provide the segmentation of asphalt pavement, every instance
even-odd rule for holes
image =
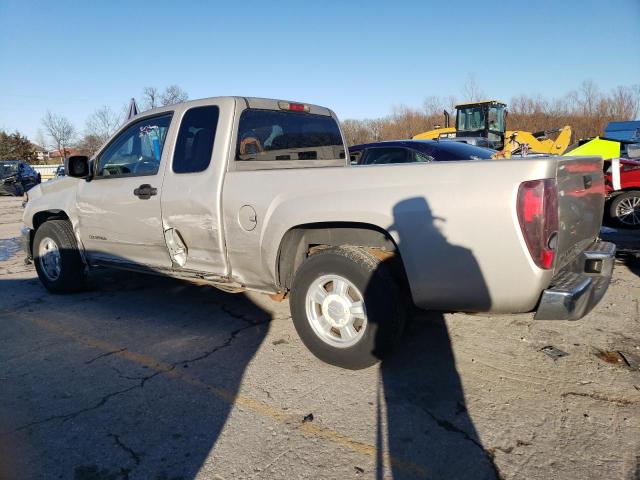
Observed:
[[[321,363],[307,351],[295,333],[286,301],[278,303],[260,294],[232,294],[172,279],[103,269],[92,273],[90,291],[66,296],[49,294],[39,283],[33,265],[26,265],[17,241],[22,210],[19,198],[0,197],[0,478],[99,480],[132,479],[293,479],[297,478],[564,479],[640,479],[640,265],[630,257],[617,263],[611,287],[597,309],[579,322],[535,322],[530,315],[479,315],[414,313],[400,350],[383,364],[359,371],[347,371]]]

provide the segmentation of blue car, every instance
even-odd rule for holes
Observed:
[[[465,143],[445,140],[440,141],[434,140],[396,140],[349,146],[349,152],[351,164],[361,165],[407,163],[425,163],[437,161],[478,160],[491,159],[496,150],[470,145]]]
[[[40,182],[40,176],[30,165],[23,161],[17,160],[2,160],[0,163],[0,195],[10,195],[19,196]]]

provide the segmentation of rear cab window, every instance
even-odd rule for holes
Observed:
[[[332,116],[294,111],[284,111],[249,108],[241,113],[239,123],[235,157],[236,165],[242,167],[252,164],[253,168],[286,167],[302,167],[314,164],[319,166],[325,164],[345,165],[345,149],[337,122]]]

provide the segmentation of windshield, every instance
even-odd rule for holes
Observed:
[[[18,162],[0,162],[0,177],[3,178],[14,175],[17,173]]]
[[[457,131],[470,131],[483,130],[485,127],[485,111],[484,107],[480,106],[478,107],[468,107],[457,110]]]

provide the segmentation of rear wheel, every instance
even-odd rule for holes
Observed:
[[[629,191],[616,196],[609,204],[609,216],[618,226],[636,229],[640,228],[640,191]]]
[[[358,369],[367,367],[376,363],[398,343],[404,326],[405,304],[395,280],[382,262],[364,250],[356,247],[342,246],[323,250],[311,256],[300,266],[295,275],[291,293],[291,309],[295,328],[304,343],[314,355],[325,362],[345,368]]]
[[[85,269],[71,224],[65,220],[50,220],[41,225],[36,231],[33,244],[34,263],[40,280],[51,293],[70,293],[83,290],[86,286],[87,279]]]

